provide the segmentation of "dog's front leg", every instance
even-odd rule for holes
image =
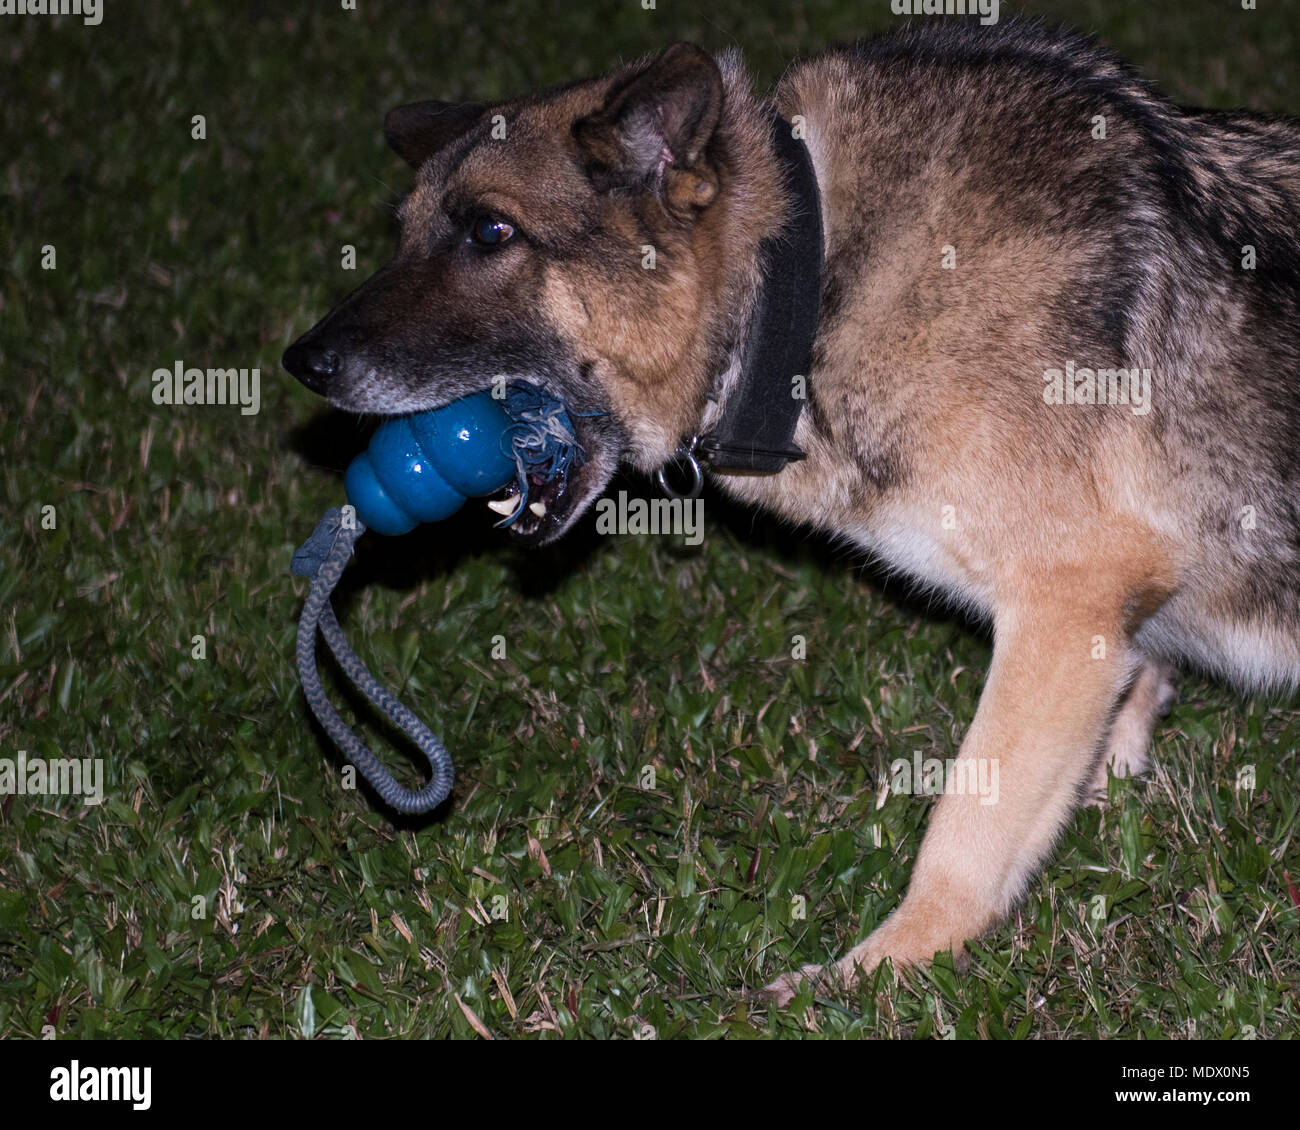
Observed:
[[[787,1003],[803,979],[812,975],[847,984],[889,957],[898,965],[917,964],[984,932],[1011,909],[1079,800],[1081,785],[1089,779],[1112,711],[1130,677],[1134,659],[1124,641],[1125,607],[1132,608],[1134,586],[1099,584],[1096,576],[1071,575],[1002,611],[996,620],[993,662],[976,715],[958,756],[958,782],[996,781],[996,793],[948,792],[937,802],[916,862],[908,893],[896,912],[838,963],[824,970],[814,966],[786,975],[766,987],[765,996]]]

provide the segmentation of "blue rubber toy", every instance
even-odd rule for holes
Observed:
[[[401,535],[422,523],[443,520],[457,511],[467,498],[491,495],[517,477],[516,460],[510,445],[510,431],[515,424],[499,402],[486,392],[465,397],[440,409],[385,421],[374,434],[368,450],[355,458],[345,474],[345,489],[359,519],[368,527],[384,535]]]
[[[454,776],[450,754],[435,734],[370,673],[348,645],[330,604],[330,595],[340,579],[356,540],[368,528],[385,535],[402,535],[421,523],[443,520],[457,511],[468,498],[489,496],[514,481],[515,510],[498,525],[511,526],[525,511],[533,488],[568,476],[586,460],[565,405],[528,383],[518,383],[507,388],[502,401],[485,392],[463,398],[439,409],[385,421],[374,434],[368,450],[353,460],[345,475],[345,488],[355,515],[332,507],[311,536],[294,554],[291,571],[311,581],[297,631],[296,661],[306,701],[322,727],[391,809],[404,814],[426,813],[441,804],[451,792]],[[420,790],[404,789],[354,733],[327,699],[316,667],[316,639],[320,633],[342,670],[379,711],[387,715],[428,759],[430,780]]]

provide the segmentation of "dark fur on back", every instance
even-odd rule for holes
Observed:
[[[1085,468],[1135,440],[1154,456],[1145,467],[1158,524],[1188,525],[1198,552],[1185,558],[1177,589],[1142,637],[1152,651],[1200,664],[1247,683],[1292,682],[1268,662],[1244,665],[1221,628],[1228,623],[1300,624],[1300,122],[1286,117],[1179,109],[1090,38],[1015,18],[990,28],[947,20],[826,53],[790,68],[777,95],[784,112],[807,112],[834,206],[854,222],[832,224],[819,361],[843,354],[847,340],[901,363],[891,377],[858,377],[875,395],[848,413],[837,380],[814,375],[810,424],[831,447],[852,449],[866,501],[904,486],[925,450],[913,437],[938,424],[933,360],[966,366],[1005,420],[1035,419],[1028,445],[1073,463],[1085,488]],[[1016,392],[1067,358],[1091,367],[1142,366],[1154,369],[1152,411],[1141,419],[1117,411],[1044,413]],[[918,271],[911,251],[927,244],[954,244],[962,263],[955,272]],[[1005,372],[989,376],[989,339],[1006,335]],[[864,314],[901,321],[898,333],[863,324]],[[911,229],[925,229],[903,256],[898,250]],[[920,355],[903,338],[919,332],[927,339]],[[1105,118],[1106,139],[1093,139],[1092,122]],[[1242,268],[1247,246],[1255,248],[1255,269]],[[909,361],[924,365],[905,388]]]

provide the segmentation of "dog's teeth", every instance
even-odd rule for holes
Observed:
[[[540,518],[545,517],[546,513],[546,506],[544,502],[538,501],[529,504],[529,510],[535,515]]]
[[[505,498],[503,499],[487,499],[487,506],[492,510],[497,513],[507,517],[515,511],[515,498]]]

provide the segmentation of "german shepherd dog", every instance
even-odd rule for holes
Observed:
[[[543,483],[512,536],[535,545],[559,538],[604,489],[620,461],[653,473],[738,394],[740,365],[765,285],[763,242],[791,237],[801,205],[774,145],[772,122],[795,123],[815,175],[821,238],[820,309],[794,441],[804,456],[773,472],[712,473],[716,488],[849,542],[991,624],[995,646],[983,694],[958,756],[998,765],[998,803],[953,791],[935,805],[906,896],[890,918],[833,966],[788,972],[765,990],[783,1004],[809,975],[850,982],[885,959],[914,966],[981,934],[1009,913],[1076,806],[1115,775],[1140,773],[1178,666],[1194,666],[1251,693],[1300,683],[1300,119],[1176,108],[1091,39],[1015,20],[992,26],[915,27],[794,63],[767,99],[754,94],[738,52],[715,57],[684,43],[596,78],[498,104],[416,103],[390,112],[384,132],[417,177],[402,205],[397,256],[285,352],[285,367],[341,410],[392,415],[439,407],[505,376],[534,383],[571,408],[587,463],[560,481]]]

